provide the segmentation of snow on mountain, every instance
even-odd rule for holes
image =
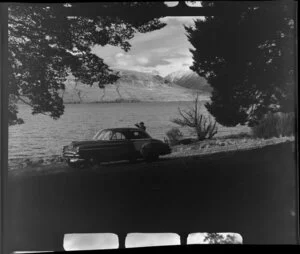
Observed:
[[[66,82],[66,89],[63,94],[64,101],[67,103],[86,103],[97,102],[120,101],[192,101],[194,98],[194,94],[193,90],[185,88],[173,82],[166,78],[164,78],[157,74],[153,73],[147,73],[129,70],[117,69],[116,71],[121,78],[114,84],[107,84],[103,90],[99,88],[96,83],[91,87],[80,82],[75,82],[74,77],[70,77]],[[208,100],[208,96],[204,94],[202,100]]]
[[[171,73],[165,77],[165,79],[172,83],[174,83],[182,87],[195,90],[198,90],[205,93],[211,93],[212,89],[208,83],[207,82],[205,78],[201,77],[196,73],[191,70],[185,70],[183,71],[178,71]]]

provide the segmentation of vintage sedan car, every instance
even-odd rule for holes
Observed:
[[[103,162],[126,160],[133,162],[138,158],[142,158],[148,161],[152,161],[157,160],[160,155],[165,155],[171,153],[171,149],[168,144],[159,140],[151,138],[151,136],[146,132],[138,128],[114,128],[110,129],[105,129],[100,131],[94,136],[92,140],[84,141],[74,141],[69,145],[63,147],[63,156],[70,167],[77,167],[83,165],[87,166],[88,165],[99,164]]]

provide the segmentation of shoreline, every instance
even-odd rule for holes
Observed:
[[[126,100],[122,100],[100,101],[82,102],[64,102],[64,105],[74,105],[83,104],[81,105],[90,104],[110,104],[117,103],[115,104],[122,103],[174,103],[189,102],[193,102],[193,100],[162,100],[164,101],[158,100],[141,100],[137,99],[137,100],[134,99],[130,100],[130,99],[128,100],[124,99]],[[204,99],[206,100],[202,100],[198,103],[205,103],[211,101],[208,99]],[[18,105],[27,105],[24,103],[18,103]]]
[[[161,157],[161,159],[170,159],[183,158],[187,159],[194,156],[201,157],[211,157],[218,160],[218,156],[223,156],[227,154],[231,154],[233,152],[250,150],[259,149],[264,147],[287,142],[295,142],[295,137],[284,137],[265,139],[260,139],[249,136],[239,137],[232,136],[214,138],[209,140],[199,141],[185,145],[178,145],[172,146],[172,153]],[[50,155],[52,156],[36,157],[31,159],[25,158],[14,158],[8,160],[8,173],[14,175],[32,173],[43,174],[65,172],[68,167],[61,155]]]
[[[149,100],[150,101],[134,100],[123,100],[121,101],[102,101],[82,102],[66,102],[63,104],[67,105],[84,104],[102,104],[125,103],[174,103],[189,102],[193,102],[193,100],[183,100],[177,101],[179,100],[174,100],[166,101],[168,100],[163,101]],[[199,102],[207,102],[210,100],[202,100]]]

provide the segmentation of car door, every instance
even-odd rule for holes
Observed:
[[[130,142],[126,137],[121,131],[113,131],[110,141],[110,146],[111,156],[113,160],[124,160],[129,158],[130,148]]]
[[[93,157],[96,159],[100,161],[110,161],[113,159],[112,155],[114,151],[114,148],[111,143],[111,138],[113,134],[114,133],[110,130],[106,130],[101,133],[101,137],[99,137],[99,139],[97,147],[95,147],[94,152],[93,150],[95,156]]]
[[[146,133],[142,131],[138,130],[132,130],[130,134],[131,139],[130,140],[132,144],[132,148],[136,156],[139,156],[140,154],[141,149],[143,145],[150,142],[151,141],[151,137]]]

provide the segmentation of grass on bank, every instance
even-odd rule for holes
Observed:
[[[254,137],[261,138],[265,138],[263,139],[275,137],[293,136],[295,132],[295,115],[292,113],[274,113],[276,114],[268,113],[256,126],[252,127],[252,134]]]

